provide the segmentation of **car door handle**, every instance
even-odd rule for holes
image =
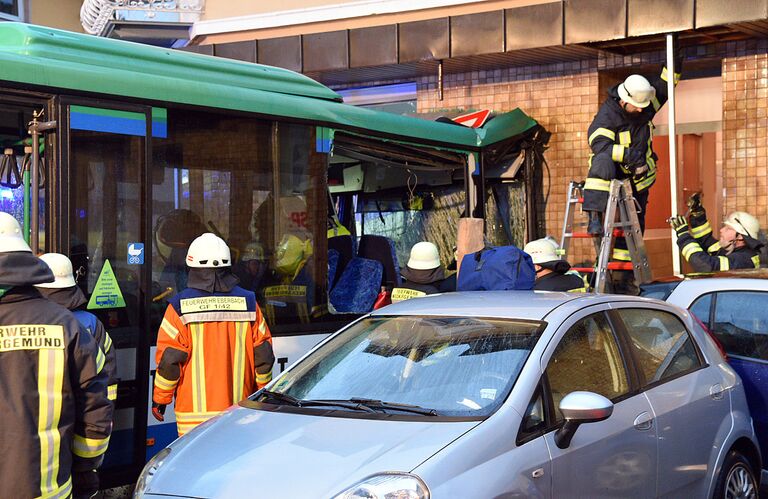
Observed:
[[[652,428],[653,419],[651,415],[647,412],[643,412],[635,418],[633,425],[634,424],[635,429],[642,431],[646,431]]]
[[[710,397],[714,400],[719,400],[723,399],[723,395],[724,391],[723,387],[720,384],[716,384],[711,386],[709,391]]]

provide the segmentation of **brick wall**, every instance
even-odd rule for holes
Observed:
[[[550,170],[551,185],[547,185],[546,174],[544,192],[550,191],[544,218],[547,233],[559,240],[562,230],[567,184],[570,179],[585,179],[589,152],[585,133],[599,105],[597,61],[576,62],[514,68],[449,75],[444,78],[443,99],[438,101],[436,77],[425,77],[418,81],[418,113],[454,115],[471,109],[490,108],[497,112],[509,111],[519,107],[552,133],[546,156]],[[591,246],[583,241],[574,241],[569,257],[571,263],[594,258]]]
[[[664,51],[639,54],[625,55],[604,53],[596,60],[471,72],[444,76],[443,100],[438,99],[436,76],[418,78],[418,112],[431,119],[438,115],[454,116],[475,109],[490,108],[497,112],[504,112],[519,107],[553,134],[546,155],[553,184],[544,186],[550,193],[544,217],[547,233],[560,239],[568,180],[586,178],[588,150],[585,133],[605,94],[606,87],[634,72],[655,71],[665,60]],[[758,217],[763,228],[768,228],[768,39],[720,43],[686,48],[686,74],[692,68],[701,72],[701,63],[721,61],[723,94],[722,148],[718,147],[718,160],[723,159],[715,174],[723,178],[724,196],[718,208],[720,220],[734,210],[748,210]],[[667,235],[647,239],[651,263],[658,276],[671,272],[671,242]],[[592,260],[595,254],[589,242],[576,240],[568,259],[573,263]]]
[[[723,93],[723,150],[724,188],[722,212],[723,217],[733,211],[740,210],[748,211],[759,219],[764,230],[768,224],[768,52],[725,58],[722,63]]]

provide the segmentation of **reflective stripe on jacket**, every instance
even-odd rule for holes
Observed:
[[[682,255],[691,265],[696,272],[709,272],[730,270],[760,268],[759,252],[745,246],[734,250],[729,254],[721,248],[718,240],[714,238],[710,224],[706,218],[706,214],[702,211],[700,215],[690,217],[690,228],[688,232],[678,236],[677,243]]]
[[[589,160],[589,171],[584,187],[584,210],[604,211],[611,179],[620,179],[632,177],[635,188],[638,192],[651,188],[656,179],[656,161],[657,157],[652,148],[653,128],[652,119],[667,99],[666,68],[662,68],[661,75],[648,79],[657,92],[649,105],[639,114],[632,117],[622,109],[617,91],[618,85],[609,90],[609,96],[599,109],[587,132],[587,138],[591,153]],[[645,173],[634,176],[626,162],[628,149],[639,146],[645,150],[646,164],[648,168]],[[675,84],[681,75],[675,74]]]
[[[101,321],[93,314],[84,310],[74,310],[73,314],[84,328],[94,336],[105,357],[104,370],[108,378],[108,399],[115,401],[117,394],[117,382],[118,384],[117,371],[116,352],[111,338]]]
[[[0,468],[0,497],[15,498],[42,497],[47,498],[66,498],[72,494],[71,471],[76,470],[91,470],[100,465],[110,437],[113,407],[107,396],[107,376],[104,370],[105,358],[92,336],[84,329],[67,309],[45,299],[32,287],[11,288],[0,300],[0,398],[3,402],[3,429],[0,433],[0,449],[3,453],[4,464]]]
[[[156,361],[158,365],[154,381],[153,401],[160,404],[169,404],[175,396],[175,410],[179,435],[183,434],[264,386],[272,379],[272,366],[274,362],[270,331],[252,292],[236,287],[229,293],[210,293],[189,288],[171,299],[158,332]]]

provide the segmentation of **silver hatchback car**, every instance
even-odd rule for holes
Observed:
[[[437,295],[402,302],[371,313],[328,338],[261,391],[173,443],[148,462],[135,488],[137,497],[390,498],[597,497],[757,497],[761,460],[741,382],[708,336],[684,310],[660,301],[626,296],[531,292],[477,292]]]

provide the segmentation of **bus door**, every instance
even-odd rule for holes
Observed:
[[[145,219],[151,188],[147,165],[151,153],[149,137],[153,132],[152,109],[145,106],[131,106],[94,101],[62,99],[60,113],[67,149],[63,166],[68,183],[63,183],[68,193],[67,213],[63,225],[61,250],[71,257],[78,282],[88,299],[87,309],[101,320],[112,338],[117,357],[118,385],[113,432],[102,469],[102,487],[133,481],[145,462],[146,443],[148,367],[149,352],[147,335],[150,309],[149,270],[144,257],[150,242]]]
[[[0,211],[8,213],[15,217],[25,230],[29,231],[31,224],[31,179],[28,174],[26,185],[24,171],[29,171],[32,158],[31,138],[29,136],[29,125],[35,115],[40,115],[41,121],[51,119],[54,108],[51,99],[44,97],[0,89]],[[38,251],[46,247],[46,212],[46,193],[51,183],[47,178],[49,171],[45,166],[56,162],[55,151],[56,130],[54,125],[48,132],[41,134],[38,146],[40,155],[38,180],[39,184],[38,219],[38,248],[32,248]]]

